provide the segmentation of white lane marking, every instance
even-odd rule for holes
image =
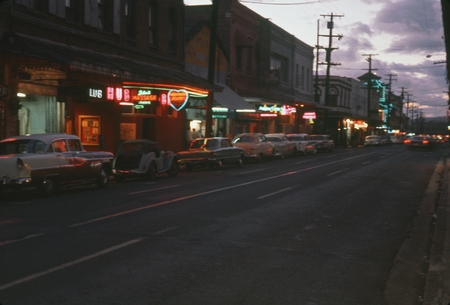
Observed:
[[[109,248],[87,256],[82,257],[71,262],[66,263],[46,270],[38,273],[33,274],[9,283],[0,286],[0,291],[7,289],[12,287],[38,278],[70,267],[81,263],[98,257],[131,245],[142,241],[144,239],[143,238],[135,239]]]
[[[371,162],[372,161],[366,161],[361,164],[367,164]]]
[[[256,172],[266,170],[263,168],[261,169],[254,170],[250,171],[242,172],[239,174],[244,174]]]
[[[140,194],[141,193],[150,192],[158,190],[166,189],[169,188],[178,187],[181,185],[177,184],[179,185],[174,185],[163,187],[151,189],[145,190],[134,192],[128,193],[128,195]]]
[[[296,162],[293,164],[300,164],[304,163],[311,162],[310,160],[306,160],[304,161]]]
[[[257,198],[257,199],[261,199],[277,194],[291,189],[291,187],[287,188],[268,194],[258,197]]]
[[[342,170],[341,170],[328,174],[327,175],[327,176],[331,176],[345,171],[349,169],[347,168]]]
[[[46,233],[37,233],[33,234],[26,236],[25,237],[13,240],[9,240],[2,242],[0,242],[0,246],[2,246],[13,243],[21,241],[32,238],[38,237],[43,235]]]
[[[177,226],[173,226],[175,227],[170,227],[153,233],[150,233],[150,235],[158,235],[174,230],[178,228]]]
[[[295,174],[306,171],[311,170],[338,163],[350,160],[355,159],[368,155],[376,153],[374,152],[362,155],[351,157],[306,168],[296,171],[288,172],[286,173],[247,182],[218,189],[213,190],[200,193],[198,193],[161,202],[121,212],[104,216],[79,223],[70,225],[69,227],[76,227],[89,224],[100,221],[113,218],[124,215],[160,206],[172,203],[206,195],[223,191],[240,187],[254,184],[286,176]]]

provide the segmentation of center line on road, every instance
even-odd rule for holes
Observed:
[[[291,187],[287,188],[268,194],[258,197],[257,198],[257,199],[261,199],[277,194],[291,189]]]
[[[112,247],[98,252],[91,255],[85,256],[71,262],[60,265],[46,270],[42,272],[36,273],[26,277],[17,280],[0,286],[0,291],[35,279],[67,268],[78,264],[98,257],[139,242],[145,239],[141,238],[139,239],[135,239]]]
[[[290,175],[297,174],[302,172],[311,170],[346,161],[366,156],[375,153],[374,152],[356,156],[347,158],[322,164],[298,170],[264,178],[234,185],[230,186],[194,194],[165,201],[121,212],[104,216],[79,223],[70,225],[69,227],[78,227],[84,225],[90,224],[96,222],[109,219],[128,214],[144,210],[161,206],[168,204],[186,200],[202,196],[236,188],[244,186],[250,185],[283,177]]]
[[[157,188],[146,190],[139,191],[135,192],[127,193],[130,195],[138,194],[148,192],[170,188],[181,186],[178,183],[178,185],[174,185],[170,186]]]
[[[341,170],[328,174],[327,175],[327,176],[331,176],[345,171],[349,169],[347,168],[342,170]]]

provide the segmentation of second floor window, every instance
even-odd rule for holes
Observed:
[[[170,22],[169,29],[169,49],[172,53],[177,51],[177,28],[178,24],[177,22],[178,18],[177,17],[177,13],[175,9],[171,9],[169,13],[170,14],[169,18]]]
[[[135,13],[136,15],[135,8],[135,1],[133,0],[126,0],[125,5],[125,9],[126,29],[127,39],[133,39],[133,41],[136,37],[135,20]]]
[[[84,10],[83,11],[84,5],[83,7],[84,2],[83,1],[75,0],[65,0],[66,12],[66,20],[70,22],[79,23],[81,24],[83,22]]]
[[[156,4],[152,3],[151,3],[149,7],[148,14],[148,22],[149,40],[149,44],[153,45],[157,45],[157,9]]]
[[[41,13],[47,13],[48,11],[48,0],[34,0],[33,3],[33,9]]]
[[[98,11],[99,29],[110,32],[112,31],[113,21],[113,0],[97,0],[98,2]],[[76,1],[79,2],[81,1]]]

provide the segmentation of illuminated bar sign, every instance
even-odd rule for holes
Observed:
[[[316,119],[316,113],[314,112],[305,112],[302,117],[304,119]]]

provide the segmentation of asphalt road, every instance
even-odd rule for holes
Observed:
[[[51,198],[39,197],[34,191],[5,193],[0,202],[0,301],[1,305],[32,304],[281,304],[390,304],[386,292],[395,293],[396,280],[391,277],[399,251],[414,229],[417,214],[437,164],[448,149],[443,147],[434,151],[410,151],[399,145],[385,147],[336,149],[331,153],[323,153],[236,167],[180,173],[177,177],[160,176],[154,181],[141,180],[110,184],[108,190],[85,187],[66,190]],[[411,284],[410,300],[419,300],[423,291],[425,266],[418,266],[419,270],[412,268],[408,280]],[[429,244],[416,253],[427,253]],[[406,298],[404,304],[415,304]]]

